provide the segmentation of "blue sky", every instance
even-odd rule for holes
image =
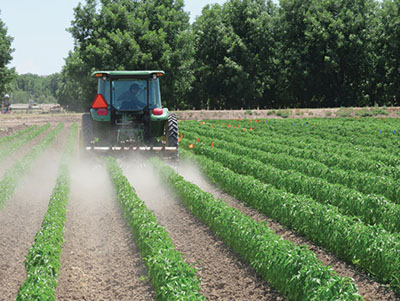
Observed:
[[[15,67],[18,74],[31,73],[45,75],[60,72],[68,53],[73,47],[73,41],[70,33],[66,32],[66,28],[70,27],[71,20],[73,19],[73,8],[77,6],[79,2],[85,3],[85,0],[40,0],[36,1],[28,0],[0,0],[0,19],[5,23],[8,30],[8,35],[14,38],[12,46],[15,50],[12,54],[13,60],[8,67]],[[203,7],[208,4],[218,3],[223,4],[226,0],[185,0],[185,10],[190,13],[192,23],[196,16],[200,15]]]

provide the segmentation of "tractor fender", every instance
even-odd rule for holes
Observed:
[[[168,108],[163,108],[163,113],[160,115],[154,115],[152,111],[150,113],[150,121],[162,121],[167,120],[169,115],[169,111]]]

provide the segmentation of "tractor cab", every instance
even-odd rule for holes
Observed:
[[[137,148],[145,146],[156,147],[177,147],[177,123],[175,114],[169,114],[168,108],[162,108],[159,78],[164,75],[164,71],[96,71],[91,75],[98,79],[97,94],[90,109],[90,114],[84,114],[82,121],[82,127],[86,148],[91,148],[95,146],[127,148],[133,146]]]
[[[92,74],[98,79],[97,95],[91,107],[91,114],[94,120],[105,120],[118,118],[118,115],[122,115],[131,112],[138,114],[152,112],[152,109],[157,115],[162,111],[154,109],[162,109],[160,92],[159,77],[164,75],[164,71],[97,71]],[[99,113],[98,109],[103,109]]]

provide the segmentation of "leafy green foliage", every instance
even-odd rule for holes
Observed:
[[[27,74],[17,75],[11,83],[12,94],[10,99],[11,103],[27,103],[29,99],[33,99],[37,103],[57,103],[57,95],[59,75],[58,73],[47,76],[41,76],[33,74]]]
[[[108,157],[106,160],[108,171],[116,193],[117,198],[124,213],[125,218],[130,227],[137,244],[139,250],[145,262],[155,288],[157,299],[162,300],[206,300],[201,294],[199,287],[199,280],[195,273],[195,269],[184,262],[181,255],[176,249],[166,230],[158,223],[153,213],[147,209],[143,201],[139,199],[134,189],[124,175],[115,158]]]
[[[63,123],[60,123],[51,131],[37,144],[31,149],[29,153],[25,155],[22,159],[18,161],[11,167],[7,170],[3,177],[0,181],[0,209],[2,209],[7,201],[11,198],[17,186],[21,181],[24,175],[28,173],[32,165],[35,161],[51,144],[62,129],[63,129],[64,125]]]
[[[341,0],[337,1],[325,0],[282,0],[279,20],[278,35],[281,42],[281,66],[280,80],[286,84],[280,87],[283,95],[294,103],[296,99],[300,107],[313,107],[328,106],[332,107],[368,104],[369,82],[374,70],[370,61],[374,61],[374,29],[377,21],[375,14],[378,6],[374,0],[361,1],[353,0]]]
[[[382,2],[382,9],[378,11],[379,21],[376,33],[376,49],[379,54],[377,57],[377,76],[379,76],[376,85],[376,90],[375,92],[379,97],[376,102],[381,105],[385,104],[389,105],[394,104],[398,105],[400,100],[399,86],[400,84],[400,77],[398,71],[400,67],[400,60],[398,56],[400,44],[399,45],[400,35],[399,23],[400,21],[400,2],[396,0],[388,0]]]
[[[70,190],[70,184],[69,163],[76,145],[78,130],[77,124],[73,124],[71,128],[66,147],[61,161],[56,184],[51,195],[48,209],[45,215],[40,229],[35,236],[33,245],[30,248],[26,257],[25,264],[27,272],[27,278],[20,288],[16,300],[55,300],[55,291],[57,286],[58,272],[60,265],[60,259],[62,250],[64,226],[66,215],[66,207],[69,200]]]
[[[207,6],[203,9],[202,14],[193,25],[193,31],[195,38],[195,60],[196,80],[193,95],[196,99],[191,103],[192,107],[218,109],[228,108],[239,109],[245,107],[253,107],[271,105],[271,99],[274,95],[272,88],[274,84],[275,66],[271,61],[276,56],[276,42],[273,36],[273,19],[276,14],[276,7],[271,1],[248,0],[244,1],[232,0],[221,6],[217,4],[211,6]]]
[[[251,141],[248,135],[228,133],[221,129],[216,128],[211,131],[200,128],[194,128],[184,136],[193,140],[197,137],[208,146],[213,140],[216,148],[228,149],[235,154],[255,159],[270,169],[270,182],[275,174],[274,183],[282,186],[294,193],[308,194],[318,201],[331,203],[341,208],[348,214],[360,216],[366,223],[382,223],[387,230],[391,231],[400,232],[400,206],[390,202],[379,194],[383,195],[394,202],[398,202],[400,195],[398,190],[394,189],[397,181],[390,177],[388,171],[389,167],[380,166],[386,173],[386,177],[379,176],[350,169],[361,162],[354,163],[354,159],[337,156],[332,157],[338,161],[351,162],[345,170],[314,161],[319,157],[327,160],[333,159],[329,155],[317,150],[313,151],[293,148],[292,143],[290,146],[274,142],[277,140],[267,140],[252,134]],[[283,170],[288,170],[285,182],[282,182],[280,172],[277,168]],[[281,142],[288,139],[282,136],[278,139]],[[375,166],[371,160],[368,166]],[[346,164],[336,164],[340,167]],[[318,187],[318,189],[309,189],[312,187]],[[251,146],[252,152],[248,151]],[[364,196],[361,192],[368,194]]]
[[[371,273],[379,280],[384,283],[391,283],[395,288],[400,286],[396,277],[400,269],[400,262],[398,257],[400,250],[400,241],[396,236],[384,230],[378,226],[367,226],[356,219],[341,214],[337,207],[316,202],[312,199],[303,195],[294,195],[283,190],[279,190],[268,184],[262,182],[251,176],[243,175],[233,172],[226,168],[224,169],[214,160],[209,160],[209,164],[214,164],[218,169],[214,173],[219,172],[218,180],[214,179],[228,192],[288,227],[303,235],[342,258],[356,265]],[[201,161],[201,167],[205,165],[204,161]]]
[[[298,133],[312,131],[328,138],[324,124],[343,122],[336,120],[322,120],[310,128],[305,121],[302,127],[290,120],[268,125],[264,122],[234,121],[215,121],[212,128],[196,129],[200,125],[196,122],[185,122],[181,129],[183,136],[182,145],[187,148],[190,142],[195,146],[190,150],[196,154],[195,158],[210,178],[228,192],[290,228],[304,235],[344,259],[361,267],[382,282],[391,284],[395,289],[399,288],[398,276],[400,269],[400,262],[398,258],[400,250],[400,241],[397,234],[393,234],[383,229],[382,225],[391,231],[398,231],[399,217],[398,206],[378,196],[362,194],[337,184],[332,185],[319,178],[308,177],[293,170],[299,169],[306,173],[314,173],[319,177],[332,176],[327,168],[308,160],[303,164],[301,160],[279,153],[280,148],[284,154],[292,145],[291,135],[298,137]],[[280,127],[285,134],[280,136],[281,144],[274,148],[273,141],[264,144],[260,141],[268,139],[265,135],[268,128],[278,131]],[[365,135],[363,131],[370,132],[369,125],[373,128],[374,122],[366,121],[360,124],[361,133],[350,138],[357,143],[357,137]],[[243,147],[235,143],[227,143],[222,140],[234,140],[247,146]],[[228,130],[222,129],[218,124],[229,122]],[[337,170],[336,177],[345,176],[347,172]],[[252,132],[243,132],[250,124],[254,127]],[[364,142],[373,143],[372,133]],[[392,139],[388,135],[387,140],[390,145]],[[208,132],[208,135],[199,135],[200,132]],[[264,152],[256,150],[265,146]],[[307,142],[314,145],[314,138]],[[352,123],[351,130],[355,129],[356,124]],[[346,138],[346,130],[340,138]],[[303,194],[313,195],[312,199]],[[301,153],[301,149],[291,154]],[[273,165],[283,169],[278,169],[271,166]],[[393,123],[389,121],[388,128]],[[203,127],[209,125],[203,122]],[[347,176],[350,184],[351,177]],[[272,155],[269,151],[277,153]],[[322,168],[321,174],[318,168]],[[362,183],[362,177],[358,180]],[[361,222],[360,218],[366,222]]]
[[[13,40],[13,38],[7,35],[7,27],[1,19],[0,22],[0,93],[1,99],[4,94],[9,92],[9,85],[15,76],[15,68],[8,68],[7,65],[11,62],[12,58],[12,52],[15,50],[11,48],[11,44]]]
[[[354,284],[347,278],[339,277],[330,269],[322,265],[315,255],[306,248],[295,245],[277,235],[264,224],[258,223],[239,211],[226,205],[223,201],[214,199],[212,195],[203,191],[193,184],[185,180],[172,169],[164,164],[160,160],[153,158],[152,162],[163,178],[171,187],[175,194],[192,213],[205,223],[230,247],[244,259],[251,264],[256,271],[267,281],[271,283],[278,290],[293,300],[312,300],[316,299],[325,300],[339,299],[348,300],[357,300],[361,299]]]

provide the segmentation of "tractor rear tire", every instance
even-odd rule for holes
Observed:
[[[93,123],[92,119],[91,114],[87,113],[82,115],[82,132],[81,130],[82,138],[82,144],[84,148],[90,146],[92,146],[91,143],[93,139]]]
[[[177,148],[176,152],[173,157],[176,159],[178,158],[178,125],[177,118],[175,114],[170,114],[168,117],[168,146],[171,147],[175,147]]]

